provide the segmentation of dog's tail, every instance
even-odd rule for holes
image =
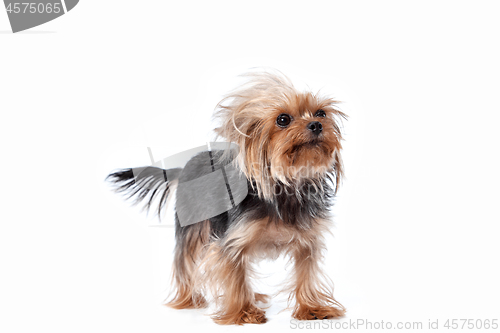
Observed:
[[[172,183],[179,178],[182,169],[178,168],[165,170],[164,168],[151,167],[144,167],[125,169],[120,170],[107,176],[106,180],[114,184],[116,192],[125,195],[127,200],[131,199],[134,205],[143,202],[145,210],[150,211],[152,207],[158,200],[157,213],[160,218],[161,212],[165,206],[168,198],[172,191]]]

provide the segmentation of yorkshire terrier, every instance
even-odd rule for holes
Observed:
[[[294,267],[286,289],[290,294],[289,301],[294,302],[292,317],[301,320],[326,319],[344,316],[345,308],[334,299],[332,283],[320,267],[325,247],[324,235],[329,232],[329,214],[333,199],[343,176],[341,123],[347,116],[338,109],[336,100],[308,92],[300,92],[292,84],[289,79],[280,73],[259,72],[247,74],[248,81],[226,97],[216,106],[215,117],[221,121],[215,131],[218,136],[240,147],[239,155],[232,162],[246,179],[249,192],[242,201],[225,212],[197,223],[182,226],[176,214],[175,221],[176,244],[173,268],[174,296],[166,305],[178,309],[207,307],[206,293],[211,291],[216,302],[216,311],[212,317],[217,324],[266,323],[265,311],[257,303],[267,303],[269,296],[254,292],[251,287],[252,263],[261,258],[276,258],[280,255],[287,255]],[[111,174],[107,177],[117,185],[119,190],[146,202],[148,208],[156,197],[160,199],[158,208],[161,212],[175,182],[182,182],[184,170],[147,167],[139,176],[136,169],[125,169]],[[221,166],[228,154],[214,151],[217,158],[211,158],[212,171]],[[202,162],[196,163],[196,156],[190,166],[192,174],[205,167]]]

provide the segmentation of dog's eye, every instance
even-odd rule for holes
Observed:
[[[276,122],[278,126],[282,127],[286,127],[290,124],[291,120],[292,120],[290,115],[286,114],[280,114],[277,118]]]
[[[321,109],[319,110],[315,113],[315,117],[324,117],[322,118],[326,117],[326,114],[324,110]]]

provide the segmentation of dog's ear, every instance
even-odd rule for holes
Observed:
[[[334,161],[333,163],[334,169],[333,174],[334,172],[335,182],[335,188],[334,193],[336,194],[341,183],[344,177],[344,167],[340,151],[335,151]]]
[[[338,148],[334,151],[334,159],[333,163],[335,179],[335,194],[336,194],[345,175],[343,161],[341,155],[342,146],[341,143],[343,140],[342,127],[343,129],[343,121],[348,119],[348,116],[337,107],[338,101],[330,100],[330,106],[334,112],[335,117],[334,128],[339,144]]]

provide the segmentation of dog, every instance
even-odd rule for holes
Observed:
[[[344,316],[346,309],[334,298],[331,280],[325,275],[321,267],[325,244],[324,236],[330,229],[330,209],[344,174],[341,152],[343,140],[341,130],[342,121],[348,117],[338,109],[338,101],[308,91],[302,92],[296,89],[288,78],[279,72],[265,72],[246,73],[246,82],[223,99],[216,107],[214,116],[220,122],[215,132],[217,136],[237,145],[241,149],[237,155],[220,150],[209,153],[212,172],[231,163],[244,177],[248,191],[242,201],[216,216],[198,222],[183,226],[175,215],[175,232],[176,242],[173,269],[174,296],[166,304],[174,309],[201,308],[208,307],[207,295],[212,294],[216,303],[216,310],[212,317],[217,324],[261,324],[267,321],[264,309],[258,304],[268,302],[269,296],[254,292],[251,287],[252,263],[261,258],[276,258],[281,255],[289,256],[293,269],[285,290],[289,292],[293,318],[300,320],[326,319]],[[168,198],[172,193],[174,184],[193,179],[193,175],[207,167],[206,151],[190,159],[189,175],[184,177],[187,168],[165,170],[153,167],[120,170],[108,176],[120,192],[124,192],[150,207],[155,198],[159,198],[158,213],[162,211]],[[179,206],[178,201],[176,210],[189,208]]]

